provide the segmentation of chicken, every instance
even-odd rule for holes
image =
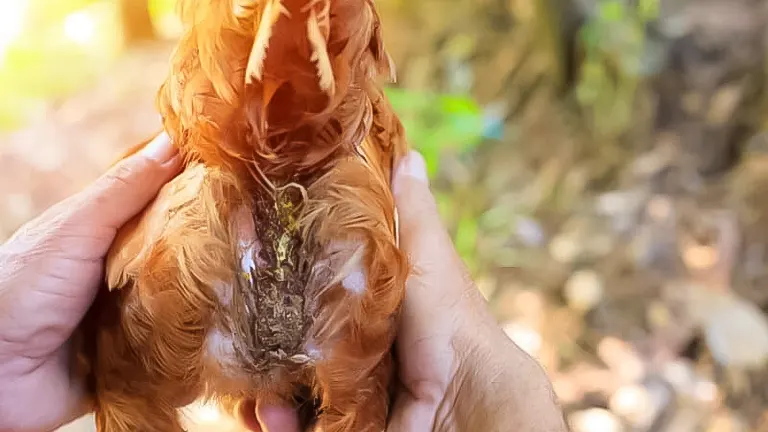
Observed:
[[[385,430],[393,368],[391,348],[409,269],[407,259],[397,246],[397,219],[390,187],[392,166],[407,150],[403,128],[384,95],[378,76],[393,77],[393,67],[382,41],[378,15],[373,0],[180,0],[179,12],[186,29],[172,58],[169,75],[157,96],[165,127],[186,162],[183,172],[163,188],[153,203],[119,232],[106,263],[106,283],[81,329],[82,372],[89,377],[99,432],[181,432],[177,409],[201,397],[233,409],[239,401],[257,397],[264,402],[291,403],[302,395],[317,404],[314,426],[324,432]]]

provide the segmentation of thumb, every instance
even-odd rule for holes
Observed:
[[[151,141],[141,150],[122,160],[81,193],[81,209],[89,214],[88,220],[99,226],[116,229],[122,226],[149,204],[164,184],[177,174],[180,166],[180,158],[168,135],[163,132]]]
[[[436,270],[445,265],[455,262],[456,254],[451,240],[441,220],[435,199],[429,188],[426,164],[422,156],[417,152],[411,151],[400,163],[395,172],[395,177],[393,183],[393,191],[399,219],[400,246],[417,268]]]

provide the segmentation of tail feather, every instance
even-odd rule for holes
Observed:
[[[372,128],[375,108],[369,89],[379,73],[395,74],[383,45],[378,16],[371,0],[180,0],[182,18],[188,29],[174,55],[171,74],[161,90],[158,100],[167,128],[188,158],[249,172],[255,168],[265,176],[280,181],[314,174],[341,153],[353,152],[363,141]]]

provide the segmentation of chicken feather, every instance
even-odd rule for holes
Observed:
[[[106,286],[99,294],[75,341],[79,351],[78,373],[86,375],[92,391],[99,432],[177,432],[183,429],[176,410],[198,398],[211,399],[231,408],[241,400],[254,398],[281,403],[291,402],[307,388],[317,404],[316,431],[384,431],[387,416],[393,364],[390,352],[408,271],[406,256],[397,247],[397,219],[390,187],[392,167],[407,149],[402,125],[388,103],[377,76],[395,77],[392,62],[385,49],[373,0],[180,0],[178,5],[185,32],[171,58],[169,75],[159,90],[157,102],[166,129],[185,160],[185,170],[162,189],[152,204],[120,230],[107,259]]]

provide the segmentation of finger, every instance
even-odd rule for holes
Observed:
[[[86,219],[92,224],[100,227],[117,229],[138,213],[155,197],[162,186],[178,172],[180,165],[179,157],[167,134],[162,133],[136,153],[122,160],[87,188],[80,196],[80,210],[87,214]]]
[[[464,312],[479,313],[485,317],[487,313],[485,302],[475,285],[464,263],[456,250],[450,237],[441,220],[435,200],[429,188],[424,160],[417,152],[410,152],[403,160],[395,173],[393,188],[396,205],[398,210],[400,227],[400,247],[408,256],[412,271],[408,279],[402,319],[405,326],[416,328],[425,328],[440,319],[445,330],[455,323],[458,304],[471,307]],[[408,336],[413,329],[402,329],[401,335]]]
[[[447,267],[454,267],[458,258],[450,238],[442,223],[435,200],[429,187],[425,161],[419,153],[412,151],[403,159],[395,172],[393,187],[394,196],[399,218],[400,246],[408,255],[417,270],[441,271]],[[451,272],[456,272],[455,268],[451,268]]]
[[[256,411],[259,422],[264,432],[300,432],[300,425],[298,413],[293,407],[274,405],[266,405],[259,404]]]

